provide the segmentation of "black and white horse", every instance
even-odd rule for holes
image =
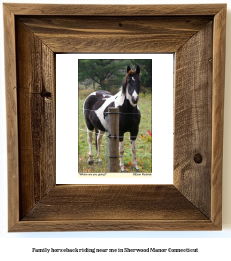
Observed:
[[[106,91],[98,91],[94,92],[87,97],[83,105],[85,119],[87,128],[89,148],[89,155],[88,164],[93,164],[92,142],[93,132],[94,128],[98,134],[96,141],[97,147],[97,152],[98,162],[101,162],[100,155],[100,147],[102,140],[103,135],[105,131],[105,112],[107,112],[109,107],[119,107],[120,114],[119,115],[119,145],[120,163],[121,171],[124,172],[125,171],[123,159],[124,149],[123,141],[123,137],[125,132],[130,132],[131,147],[133,158],[132,163],[136,171],[140,170],[137,165],[136,154],[136,140],[139,129],[139,125],[141,117],[140,111],[137,104],[138,103],[140,87],[140,68],[138,65],[135,72],[128,65],[127,69],[127,73],[124,81],[119,92],[113,96],[110,92]]]

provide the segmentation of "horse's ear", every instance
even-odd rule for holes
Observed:
[[[136,72],[136,74],[140,74],[140,69],[139,65],[137,65]]]
[[[131,70],[130,66],[128,66],[127,69],[127,73]]]

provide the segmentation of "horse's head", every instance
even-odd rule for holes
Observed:
[[[125,80],[123,84],[122,90],[126,97],[130,102],[132,106],[136,106],[138,102],[139,97],[140,85],[140,76],[139,78],[140,71],[140,67],[137,65],[136,71],[131,70],[131,69],[128,65],[127,70],[127,74]]]

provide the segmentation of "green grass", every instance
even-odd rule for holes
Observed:
[[[151,138],[146,130],[152,130],[152,117],[151,113],[152,109],[151,105],[152,101],[151,94],[146,95],[141,95],[138,106],[141,112],[141,121],[138,134],[137,141],[137,162],[141,172],[152,172],[152,145]],[[105,162],[105,149],[108,144],[107,139],[105,134],[102,141],[101,150],[101,158],[104,162],[101,164],[97,164],[97,155],[95,146],[95,142],[93,140],[93,151],[94,165],[89,165],[87,164],[89,149],[87,138],[86,126],[83,113],[83,104],[85,100],[86,96],[86,91],[83,91],[83,96],[81,91],[79,91],[79,109],[78,122],[79,126],[78,139],[79,143],[78,144],[78,166],[79,172],[108,172],[108,166]],[[124,161],[125,169],[129,172],[134,172],[134,169],[131,163],[132,161],[132,155],[130,141],[130,133],[125,133],[124,138]],[[95,138],[92,139],[95,140]]]

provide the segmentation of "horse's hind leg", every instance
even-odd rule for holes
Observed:
[[[102,140],[104,133],[104,132],[99,130],[98,136],[97,139],[97,153],[98,163],[102,163],[102,159],[100,157],[101,146]]]
[[[93,131],[92,131],[88,129],[87,130],[87,138],[89,146],[89,158],[87,163],[90,165],[92,165],[94,161],[93,159],[92,144]]]

